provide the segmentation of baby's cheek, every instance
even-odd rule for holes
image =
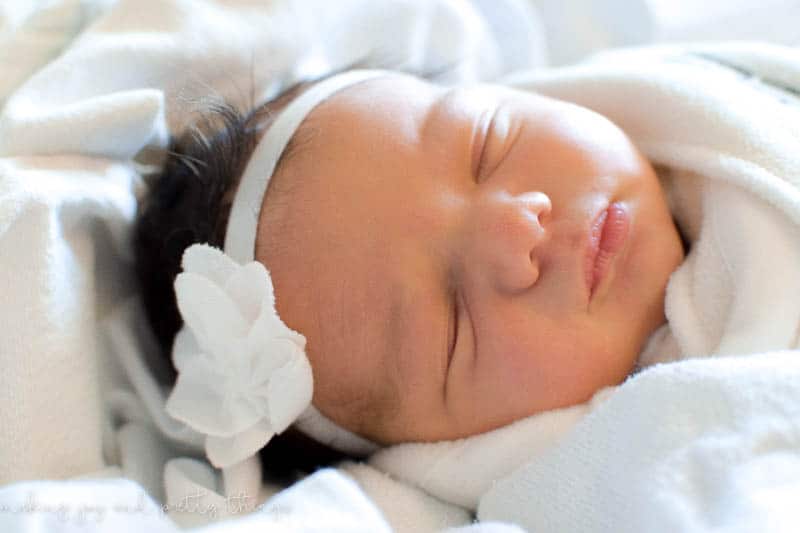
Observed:
[[[614,384],[623,378],[625,374],[619,361],[619,355],[614,349],[591,337],[590,333],[567,329],[552,332],[547,337],[546,342],[509,352],[506,379],[526,392],[528,403],[539,411],[569,406],[585,402],[598,390],[604,386]]]
[[[510,404],[508,407],[521,415],[528,415],[543,408],[547,398],[548,379],[553,373],[553,362],[548,360],[544,347],[522,342],[517,338],[498,346],[490,353],[481,354],[483,364],[476,367],[476,379],[490,383],[494,396]]]

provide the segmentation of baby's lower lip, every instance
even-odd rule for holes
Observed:
[[[589,233],[589,243],[586,264],[586,281],[592,298],[600,284],[606,276],[614,258],[624,246],[629,233],[630,219],[630,214],[624,203],[614,202],[598,215],[591,225]]]

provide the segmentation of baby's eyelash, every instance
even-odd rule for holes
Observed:
[[[459,308],[458,303],[458,294],[453,290],[451,301],[451,315],[448,321],[448,347],[446,369],[448,372],[452,361],[457,343],[458,337]]]

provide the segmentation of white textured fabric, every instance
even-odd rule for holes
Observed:
[[[800,5],[794,0],[709,0],[699,3],[694,0],[604,0],[600,2],[592,0],[524,0],[536,7],[542,20],[548,48],[548,64],[558,66],[573,63],[602,50],[615,47],[628,47],[661,42],[692,42],[757,39],[779,44],[800,45],[800,36],[796,30],[796,22],[800,16]]]
[[[0,529],[11,532],[96,533],[111,531],[122,533],[177,533],[183,530],[167,517],[166,510],[194,517],[199,527],[204,522],[226,520],[216,524],[190,529],[199,533],[220,533],[250,531],[265,531],[279,533],[308,532],[379,533],[392,531],[378,510],[352,480],[333,469],[321,469],[245,516],[239,505],[242,500],[227,500],[206,494],[164,505],[153,499],[138,484],[126,479],[92,479],[65,481],[30,481],[16,483],[0,488]]]

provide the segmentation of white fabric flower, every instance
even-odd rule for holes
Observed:
[[[261,263],[254,261],[241,266],[220,250],[207,245],[195,244],[186,249],[182,259],[183,273],[179,274],[174,283],[178,306],[185,324],[176,336],[172,353],[173,361],[178,371],[178,378],[165,407],[169,414],[206,436],[205,449],[210,462],[218,468],[224,468],[252,456],[269,441],[272,436],[285,430],[311,403],[313,384],[311,368],[305,353],[305,337],[287,327],[278,316],[274,304],[274,290],[269,273]]]

